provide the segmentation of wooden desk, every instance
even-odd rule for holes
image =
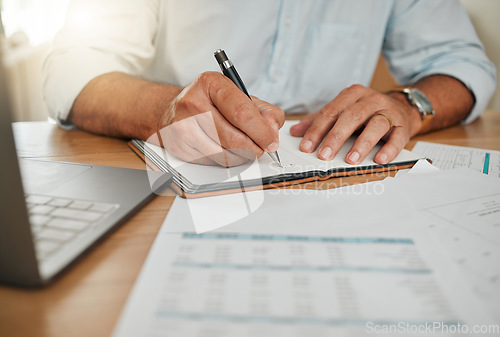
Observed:
[[[0,337],[46,337],[99,337],[110,336],[127,298],[155,237],[174,199],[172,191],[170,196],[157,197],[50,286],[44,289],[21,289],[12,287],[0,286]],[[64,131],[51,124],[43,122],[13,124],[20,155],[51,160],[66,161],[144,169],[144,163],[128,149],[125,141],[92,135],[78,130]],[[500,111],[486,111],[482,118],[470,125],[454,127],[417,137],[408,144],[407,148],[411,149],[417,140],[433,141],[448,144],[500,150]],[[325,182],[300,185],[305,188],[329,188],[382,179],[391,173],[385,173],[333,179]]]

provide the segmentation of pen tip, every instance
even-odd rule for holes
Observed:
[[[281,162],[280,158],[278,154],[278,152],[275,153],[277,163],[282,169],[283,167],[283,166]]]

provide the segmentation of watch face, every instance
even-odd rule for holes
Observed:
[[[417,89],[413,89],[412,92],[412,99],[415,105],[419,106],[426,114],[431,114],[433,113],[433,109],[431,104],[427,97],[421,91]]]

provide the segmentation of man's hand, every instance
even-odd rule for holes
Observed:
[[[332,160],[345,142],[357,129],[362,129],[353,146],[347,154],[345,159],[347,163],[357,164],[363,161],[377,143],[382,139],[387,141],[375,156],[374,161],[380,164],[385,164],[393,160],[405,146],[411,137],[417,133],[421,124],[421,120],[417,111],[410,105],[402,94],[384,94],[360,85],[353,85],[343,91],[333,100],[319,111],[307,116],[298,124],[290,129],[292,136],[303,137],[300,146],[300,150],[307,153],[314,152],[318,147],[318,157],[323,160]],[[388,119],[385,115],[392,121],[392,129]]]
[[[151,82],[121,73],[109,73],[98,76],[87,84],[74,102],[69,121],[78,127],[94,133],[117,137],[148,139],[162,128],[172,126],[175,132],[162,138],[164,146],[177,146],[173,153],[187,160],[209,156],[205,164],[235,165],[244,161],[250,152],[254,157],[262,155],[264,150],[273,151],[278,142],[277,129],[284,124],[284,115],[281,109],[255,98],[251,101],[228,79],[220,73],[211,72],[203,74],[189,86],[183,89],[175,86]],[[410,138],[420,130],[421,120],[417,110],[412,107],[401,93],[384,94],[356,85],[345,90],[335,99],[318,112],[307,117],[291,129],[292,136],[304,136],[300,146],[303,152],[312,152],[319,146],[319,157],[326,160],[333,158],[345,141],[356,129],[366,126],[345,160],[349,163],[359,163],[381,138],[388,141],[375,157],[375,161],[382,164],[393,160]],[[422,79],[410,86],[423,90],[432,103],[437,114],[424,132],[454,124],[466,118],[474,104],[474,97],[465,85],[457,79],[444,75],[434,75]],[[194,128],[185,130],[181,125],[173,126],[182,121],[197,121]],[[213,115],[210,119],[215,128],[204,125],[206,115]],[[388,119],[376,113],[384,113],[392,119],[393,127],[390,131]],[[172,138],[174,143],[165,141]]]
[[[207,72],[202,74],[193,82],[179,93],[169,104],[164,114],[160,119],[158,128],[163,146],[176,156],[186,161],[200,164],[230,166],[238,165],[262,155],[264,151],[273,152],[277,150],[279,141],[278,131],[284,123],[284,113],[281,109],[254,97],[252,101],[225,76],[216,72]]]

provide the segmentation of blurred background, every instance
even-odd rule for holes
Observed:
[[[32,121],[47,120],[48,114],[42,93],[42,81],[41,70],[43,62],[50,49],[53,38],[64,22],[66,10],[69,0],[0,0],[1,15],[5,31],[6,40],[2,42],[5,44],[6,54],[5,64],[7,72],[7,81],[10,92],[11,104],[14,111],[13,121]]]
[[[7,52],[6,65],[12,105],[14,110],[14,121],[28,121],[47,120],[48,115],[41,90],[42,83],[41,70],[44,59],[49,51],[53,37],[64,22],[66,9],[70,0],[0,0],[0,7],[6,35],[5,43]],[[485,45],[488,56],[497,65],[497,72],[500,78],[500,37],[498,33],[500,29],[500,0],[461,0],[466,7],[480,37]],[[386,68],[382,58],[372,82],[372,87],[379,90],[387,90],[393,88],[395,83]],[[500,110],[500,89],[497,88],[496,93],[490,103],[489,108]]]

